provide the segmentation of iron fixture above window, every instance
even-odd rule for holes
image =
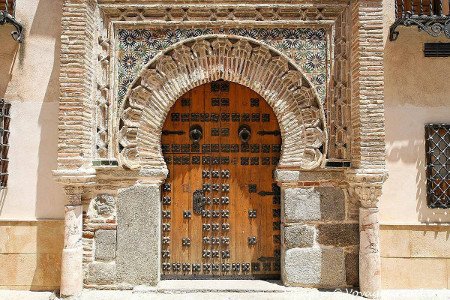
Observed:
[[[395,0],[395,10],[396,20],[390,28],[390,40],[395,41],[398,37],[399,33],[396,29],[400,26],[407,26],[405,27],[415,26],[433,36],[436,37],[443,34],[449,38],[450,38],[450,0]]]
[[[431,208],[450,208],[450,124],[429,124],[425,126],[426,141],[427,185],[427,196],[428,206]]]
[[[16,20],[15,16],[15,12],[16,0],[0,0],[0,25],[4,25],[8,23],[14,26],[16,30],[11,32],[12,37],[17,41],[20,43],[23,39],[23,26]]]

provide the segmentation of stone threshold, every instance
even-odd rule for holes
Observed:
[[[285,287],[280,281],[252,280],[161,280],[157,286],[138,286],[133,289],[133,293],[162,293],[171,294],[194,293],[271,293],[294,292],[317,292],[317,289],[311,288]]]

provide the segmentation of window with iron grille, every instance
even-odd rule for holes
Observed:
[[[9,136],[10,130],[9,132],[10,116],[10,108],[11,104],[7,103],[2,99],[0,102],[0,189],[6,188],[8,177],[8,166],[9,162],[8,158],[9,142]]]
[[[427,173],[427,194],[428,206],[431,208],[450,208],[450,124],[429,124],[425,126],[426,138],[426,151]]]

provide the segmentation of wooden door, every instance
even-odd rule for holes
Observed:
[[[279,160],[281,144],[280,130],[275,116],[270,106],[257,94],[244,86],[224,81],[216,81],[198,87],[183,95],[169,111],[162,133],[162,149],[169,171],[169,175],[162,189],[162,277],[166,279],[203,278],[215,277],[222,278],[280,278],[280,192],[273,178],[273,172]]]

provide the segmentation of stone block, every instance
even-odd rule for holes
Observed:
[[[160,263],[159,259],[160,245],[160,187],[156,185],[139,185],[139,184],[126,189],[119,190],[117,202],[117,249],[116,253],[117,273],[119,282],[132,285],[156,285],[159,279]]]
[[[285,217],[285,221],[290,222],[308,221],[315,220],[320,220],[321,216],[320,205],[320,195],[315,189],[311,188],[288,188],[283,191],[282,195],[284,202],[285,212],[284,210]]]
[[[411,257],[410,236],[410,230],[400,230],[380,229],[380,235],[381,257]]]
[[[358,245],[359,243],[359,224],[330,224],[320,224],[317,226],[318,230],[318,236],[317,240],[319,244],[324,245],[328,245],[341,247],[345,246]]]
[[[323,288],[332,288],[341,287],[346,285],[345,274],[345,256],[342,248],[330,248],[326,249],[316,248],[295,248],[287,250],[284,256],[284,268],[282,276],[284,284],[292,286],[314,287]]]
[[[300,173],[299,171],[285,170],[275,170],[275,177],[276,181],[281,182],[295,182],[299,180]]]
[[[115,283],[116,279],[116,262],[93,262],[89,264],[88,271],[88,280],[90,284],[97,284],[102,285],[111,284]]]
[[[320,198],[321,220],[344,220],[345,216],[345,196],[344,192],[341,188],[331,187],[319,187],[315,189],[320,193]]]
[[[297,248],[312,247],[315,240],[315,227],[306,225],[289,225],[285,227],[284,240],[284,244],[287,249],[294,248],[299,247]]]
[[[0,253],[12,253],[16,254],[21,253],[25,253],[29,254],[34,253],[54,253],[60,255],[63,248],[64,236],[64,220],[56,220],[46,221],[40,220],[36,222],[24,221],[2,221],[0,225]]]
[[[429,257],[450,258],[450,230],[423,230],[417,229],[415,230],[411,230],[410,236],[411,256],[414,257]]]
[[[428,258],[382,258],[381,268],[382,289],[447,289],[448,285],[447,260],[436,258],[432,259]]]
[[[355,287],[359,286],[359,257],[358,253],[353,252],[349,252],[345,254],[345,259],[346,277],[346,281],[347,285],[354,287]]]
[[[95,234],[95,260],[113,260],[116,255],[116,230],[97,230]]]
[[[60,285],[61,271],[61,253],[57,254],[49,253],[30,253],[26,254],[22,253],[11,253],[7,254],[0,254],[0,289],[10,288],[14,289],[20,286],[25,287],[55,287]]]

